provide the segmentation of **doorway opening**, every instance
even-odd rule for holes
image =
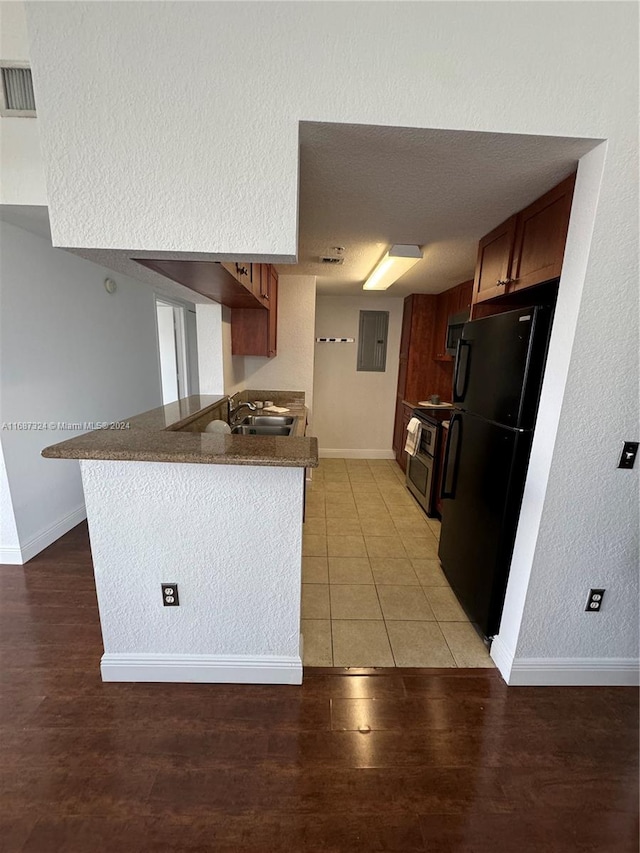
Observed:
[[[197,338],[195,306],[175,302],[164,297],[156,297],[156,313],[158,350],[163,404],[166,405],[177,400],[199,393]]]

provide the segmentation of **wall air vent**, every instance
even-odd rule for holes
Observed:
[[[321,256],[319,261],[323,264],[340,265],[344,263],[344,257],[326,256]]]
[[[35,101],[32,80],[31,70],[26,63],[0,61],[0,67],[2,83],[1,90],[0,115],[10,117],[36,117]]]

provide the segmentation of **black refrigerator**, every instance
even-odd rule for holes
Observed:
[[[444,573],[471,620],[485,637],[494,637],[499,627],[527,470],[549,339],[552,309],[537,305],[465,323],[457,349],[453,383],[453,410],[449,426],[442,483],[442,520],[439,555]]]

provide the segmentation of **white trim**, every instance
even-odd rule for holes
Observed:
[[[102,681],[125,682],[172,682],[296,684],[302,684],[302,660],[300,656],[284,657],[273,656],[150,654],[136,654],[104,653],[101,662]]]
[[[344,449],[319,449],[319,458],[338,458],[361,459],[383,459],[394,460],[396,457],[394,450],[376,450]]]
[[[0,562],[15,565],[23,565],[86,518],[86,510],[83,502],[81,505],[59,520],[33,537],[20,547],[0,548]]]
[[[10,565],[23,565],[24,561],[22,557],[22,550],[16,546],[14,547],[0,547],[0,563]]]
[[[636,658],[522,658],[514,660],[507,683],[511,686],[638,686],[640,682],[640,660]]]
[[[507,684],[511,686],[638,686],[640,682],[640,660],[633,658],[524,658],[516,659],[514,653],[501,639],[499,634],[493,639],[490,651],[490,655]]]
[[[492,658],[505,681],[509,683],[512,668],[514,659],[514,653],[501,639],[500,635],[496,635],[492,641],[490,649],[490,657]]]

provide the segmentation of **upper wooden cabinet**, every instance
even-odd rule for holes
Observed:
[[[561,272],[575,182],[575,173],[539,199],[519,214],[517,218],[514,253],[510,273],[510,290],[515,291],[527,288],[559,277]]]
[[[576,174],[569,177],[529,206],[507,220],[484,237],[479,243],[473,294],[474,304],[541,284],[559,277],[561,272]]]
[[[493,230],[482,239],[479,244],[474,283],[474,303],[504,295],[511,268],[516,224],[516,218],[514,215]]]
[[[249,278],[247,283],[241,283],[234,274],[229,274],[229,266],[218,262],[170,259],[141,259],[133,258],[136,262],[193,290],[215,301],[232,308],[258,308],[261,304],[252,291]]]
[[[264,297],[268,308],[234,309],[231,313],[231,327],[232,355],[274,357],[277,353],[277,317],[278,277],[275,268],[271,265],[263,264],[260,273],[260,285],[264,290]]]
[[[268,296],[268,281],[270,265],[266,264],[243,262],[223,262],[222,265],[237,281],[253,294],[258,303],[265,307],[269,307]]]

